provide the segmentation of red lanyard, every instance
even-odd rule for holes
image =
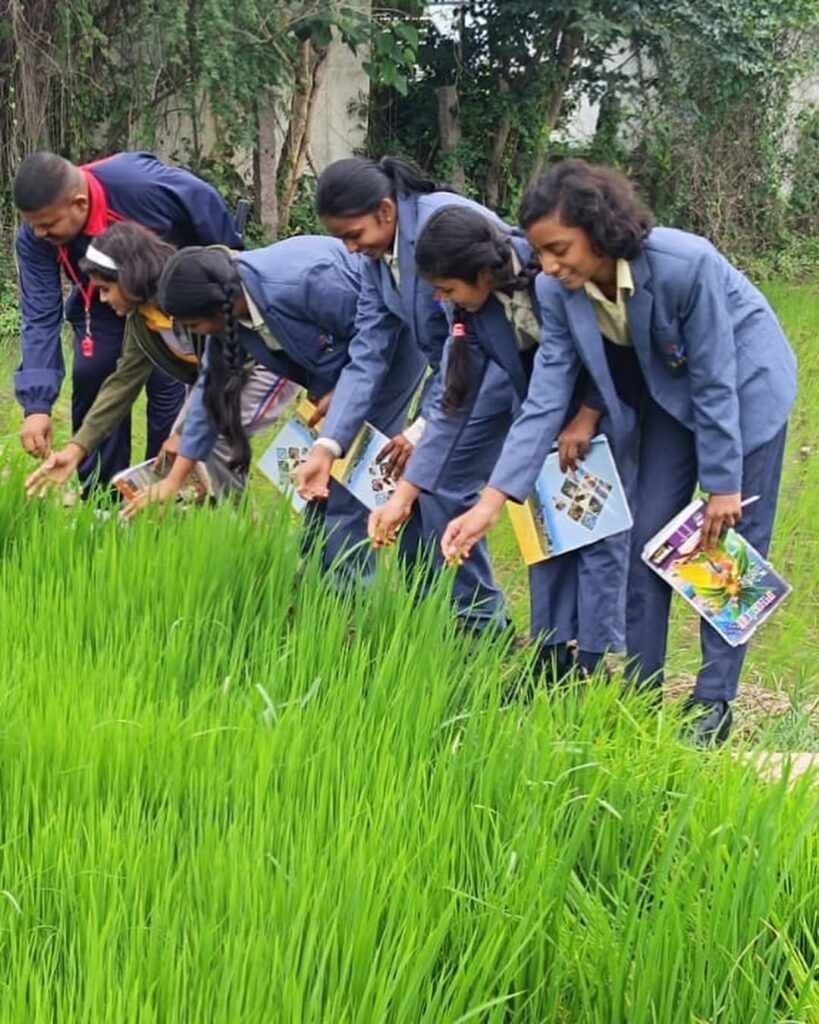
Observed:
[[[85,316],[85,335],[82,340],[81,345],[82,355],[88,359],[94,356],[95,346],[93,337],[91,333],[91,322],[90,311],[96,285],[91,280],[84,288],[71,261],[66,247],[61,245],[58,248],[58,259],[76,287],[83,301]]]
[[[95,342],[91,332],[91,309],[95,288],[94,282],[90,281],[84,288],[72,263],[66,246],[60,244],[57,248],[58,260],[61,264],[77,289],[83,302],[85,317],[85,335],[81,342],[81,353],[86,358],[93,358],[95,351]],[[107,226],[126,219],[112,210],[106,209],[105,213]]]

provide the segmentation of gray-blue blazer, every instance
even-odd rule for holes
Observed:
[[[774,437],[787,421],[797,390],[796,358],[771,307],[758,289],[704,238],[673,229],[654,228],[639,255],[630,262],[636,291],[627,301],[629,331],[651,398],[695,435],[699,483],[708,494],[725,494],[741,492],[743,457]],[[542,463],[563,424],[580,366],[585,366],[617,430],[618,405],[606,363],[603,342],[591,301],[584,290],[571,291],[542,274],[536,287],[544,331],[527,398],[509,434],[489,484],[521,502],[530,491]]]

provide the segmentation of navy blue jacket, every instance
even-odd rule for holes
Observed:
[[[258,334],[240,326],[238,340],[245,353],[274,371],[307,387],[312,394],[320,395],[332,389],[348,358],[348,345],[354,333],[356,309],[360,286],[361,257],[348,253],[341,241],[325,236],[296,236],[236,257],[239,275],[265,323],[281,347],[281,351],[268,349]],[[204,372],[199,379],[183,430],[180,453],[201,462],[209,455],[217,436],[202,401],[206,376]],[[210,345],[219,343],[210,338],[205,354],[205,366]]]
[[[121,153],[83,168],[102,186],[96,202],[93,189],[90,211],[84,231],[64,248],[78,280],[86,287],[88,279],[79,272],[79,263],[91,238],[102,233],[115,221],[130,219],[146,227],[176,246],[222,243],[236,249],[243,247],[225,203],[213,188],[189,172],[165,165],[149,153]],[[22,362],[15,376],[15,393],[26,414],[49,413],[59,394],[65,370],[59,334],[65,316],[79,332],[84,332],[85,314],[83,299],[74,287],[64,309],[58,248],[47,241],[37,239],[32,228],[25,223],[20,229],[16,240],[22,308]],[[122,339],[124,321],[98,300],[95,293],[90,308],[92,335],[100,339]]]

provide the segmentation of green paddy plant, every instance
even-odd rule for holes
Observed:
[[[446,582],[421,598],[388,563],[359,591],[336,587],[300,554],[299,537],[284,503],[253,517],[246,508],[148,516],[124,528],[89,507],[25,506],[18,469],[0,490],[0,965],[0,1021],[235,1022],[575,1022],[780,1022],[818,1019],[819,806],[811,777],[767,783],[735,749],[704,755],[678,741],[679,722],[613,684],[579,685],[503,706],[510,680],[529,671],[526,652],[461,634],[448,612]]]

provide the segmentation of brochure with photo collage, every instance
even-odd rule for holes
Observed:
[[[294,413],[283,421],[258,463],[260,469],[282,493],[287,495],[296,511],[301,511],[307,503],[295,492],[294,481],[296,471],[307,459],[315,441],[320,435],[320,424],[312,429],[307,424],[314,411],[313,405],[308,400],[300,402]],[[370,424],[365,422],[344,458],[335,461],[332,470],[333,479],[350,491],[371,512],[387,502],[397,486],[385,474],[384,465],[375,458],[390,439]]]
[[[553,451],[547,457],[536,481],[534,493],[521,505],[510,502],[506,505],[525,563],[531,565],[593,543],[603,538],[632,528],[632,517],[607,437],[599,435],[592,440],[589,453],[576,463],[576,469],[563,473],[560,469],[558,451]]]

